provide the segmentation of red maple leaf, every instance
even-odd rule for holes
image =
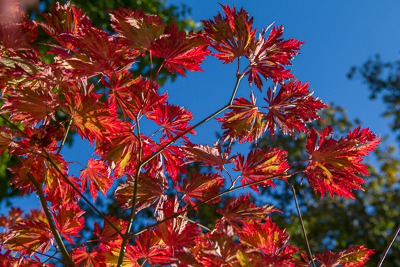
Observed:
[[[266,148],[264,149],[256,149],[251,151],[248,155],[246,161],[243,155],[239,154],[235,160],[235,166],[234,170],[240,172],[242,177],[241,180],[242,185],[271,177],[276,178],[281,175],[285,176],[287,171],[289,167],[286,160],[287,152],[283,150],[278,150],[275,148]],[[274,186],[274,183],[270,180],[266,180],[254,185],[250,185],[250,189],[251,188],[260,194],[258,187],[258,185],[265,186]]]
[[[279,228],[275,223],[273,223],[270,217],[267,217],[265,222],[263,223],[259,221],[253,221],[249,223],[245,223],[243,229],[239,234],[239,238],[240,242],[246,245],[251,248],[256,248],[260,250],[265,256],[278,256],[271,258],[272,262],[277,263],[281,261],[289,260],[293,259],[293,254],[297,252],[299,249],[289,245],[288,241],[290,236],[285,229],[281,230]]]
[[[134,120],[138,115],[146,115],[153,111],[153,108],[160,104],[164,104],[167,98],[167,92],[160,96],[158,93],[158,85],[150,82],[147,78],[145,80],[141,77],[134,78],[132,74],[128,72],[124,72],[117,75],[110,76],[108,80],[102,79],[104,85],[112,90],[108,99],[108,103],[118,104],[125,116],[128,116]]]
[[[55,2],[52,8],[52,12],[47,14],[41,12],[41,14],[47,22],[40,22],[41,27],[51,36],[61,44],[65,49],[69,50],[73,50],[75,47],[70,39],[60,37],[61,34],[79,35],[81,29],[88,28],[92,27],[92,23],[85,13],[83,15],[81,10],[74,5],[71,5],[71,2],[68,2],[63,5],[58,2]]]
[[[195,206],[197,204],[191,198],[202,201],[207,200],[217,195],[220,191],[224,184],[224,178],[216,174],[211,173],[204,175],[200,173],[191,173],[181,180],[183,185],[179,184],[175,187],[179,193],[180,192],[184,193],[184,197],[185,203]],[[219,197],[207,203],[213,203],[217,202],[221,199]],[[196,207],[195,209],[197,212],[198,210]]]
[[[90,159],[86,168],[81,170],[80,178],[82,181],[82,190],[85,191],[89,185],[90,192],[93,198],[93,204],[97,197],[98,191],[101,191],[106,198],[106,193],[110,188],[113,182],[113,180],[108,170],[107,166],[101,160],[97,159],[93,160],[94,158]]]
[[[94,222],[94,230],[93,234],[99,237],[100,245],[100,247],[104,249],[108,249],[111,247],[121,246],[122,242],[122,238],[108,222],[104,220],[103,223],[103,227],[101,227],[98,223]],[[112,224],[118,229],[122,232],[125,232],[127,226],[127,222],[126,222],[121,219],[117,219],[115,215],[114,217],[107,216],[107,217]]]
[[[172,140],[175,136],[180,134],[187,130],[189,123],[193,116],[188,110],[182,107],[171,105],[167,103],[160,103],[154,107],[152,111],[146,115],[146,118],[152,120],[157,123],[157,125],[162,127],[162,131],[164,135],[160,138],[166,141]],[[195,134],[195,130],[192,130],[188,133]],[[188,140],[188,137],[184,136],[183,135],[182,139]]]
[[[73,254],[72,257],[74,262],[76,266],[81,267],[88,267],[86,266],[95,267],[104,267],[106,266],[104,258],[100,252],[98,247],[94,248],[91,252],[88,251],[86,246],[82,246],[84,247],[77,248],[73,250]]]
[[[239,143],[246,142],[250,142],[257,141],[257,139],[261,137],[263,133],[266,129],[266,125],[263,121],[263,117],[264,113],[260,111],[256,105],[256,98],[252,92],[249,98],[251,98],[251,102],[246,99],[242,97],[236,99],[233,103],[234,107],[230,108],[232,111],[228,113],[224,113],[224,117],[216,118],[218,122],[223,123],[221,128],[226,130],[223,134],[224,142],[229,139],[231,143],[238,139]],[[242,106],[244,107],[237,107]]]
[[[248,222],[259,219],[257,220],[265,219],[266,215],[274,211],[281,212],[277,209],[274,209],[274,206],[267,205],[260,207],[251,203],[251,199],[249,194],[243,194],[236,198],[231,198],[226,201],[224,207],[217,210],[217,212],[224,216],[216,221],[216,229],[221,229],[225,228],[225,223],[232,226],[237,232],[240,229],[236,223],[244,224],[244,222]]]
[[[182,218],[177,217],[169,220],[157,226],[155,230],[155,234],[161,239],[160,244],[165,246],[173,250],[185,246],[189,246],[194,243],[195,237],[201,232],[197,224],[192,223],[188,223],[188,221]],[[158,212],[157,220],[162,220],[168,217],[172,216],[178,212],[179,205],[176,196],[174,200],[167,199],[163,203]],[[187,216],[184,213],[183,216]]]
[[[233,4],[232,9],[228,6],[221,5],[226,16],[222,17],[221,14],[214,16],[214,20],[207,20],[203,21],[205,34],[211,39],[211,46],[220,53],[213,55],[220,60],[224,61],[223,64],[232,63],[235,59],[248,54],[251,46],[254,45],[254,40],[256,29],[252,30],[253,22],[253,17],[249,18],[249,14],[242,8],[238,12]]]
[[[104,141],[107,131],[119,131],[121,126],[119,122],[117,113],[106,104],[99,101],[99,95],[92,93],[85,95],[81,92],[75,90],[65,94],[66,102],[66,110],[73,120],[73,125],[76,127],[77,131],[81,136],[86,138],[93,144],[95,139]]]
[[[55,113],[56,109],[60,104],[57,94],[53,93],[49,88],[39,88],[23,87],[16,90],[11,91],[9,96],[5,97],[5,102],[2,108],[5,112],[9,113],[11,121],[20,123],[37,125],[36,124],[43,120],[48,120],[52,119],[55,120]]]
[[[378,144],[380,139],[367,128],[362,130],[358,127],[348,134],[347,137],[336,140],[331,137],[333,128],[328,125],[323,132],[319,132],[320,137],[318,142],[318,135],[315,129],[313,128],[307,138],[307,153],[310,154],[310,161],[307,166],[305,175],[308,181],[313,188],[315,192],[321,191],[321,199],[326,191],[332,196],[336,193],[336,195],[354,198],[350,191],[353,189],[362,189],[360,185],[366,181],[356,174],[368,175],[367,166],[361,163],[364,156],[369,155],[368,151],[373,150]]]
[[[214,169],[219,169],[217,170],[223,171],[224,165],[232,162],[236,156],[229,157],[232,147],[227,148],[223,153],[222,151],[221,144],[218,140],[213,146],[207,145],[196,145],[192,143],[188,142],[183,148],[184,149],[185,157],[188,161],[184,163],[187,164],[194,162],[203,161],[205,162],[200,166],[214,166]]]
[[[264,38],[265,30],[260,34],[258,39],[253,47],[251,53],[248,53],[247,57],[250,61],[249,70],[247,70],[246,75],[249,74],[248,80],[251,86],[253,80],[260,92],[263,85],[260,75],[266,80],[270,79],[276,83],[281,83],[285,80],[292,78],[294,76],[288,72],[290,71],[283,66],[291,65],[290,60],[296,55],[300,53],[298,51],[303,42],[292,39],[287,40],[279,39],[283,33],[283,26],[273,27],[267,39]]]
[[[281,86],[277,94],[275,90],[268,89],[267,96],[268,97],[263,99],[270,105],[267,107],[268,113],[262,118],[265,122],[265,127],[268,128],[272,138],[278,125],[284,134],[289,134],[294,136],[295,130],[299,132],[303,131],[308,132],[305,124],[317,119],[321,120],[317,112],[324,108],[329,108],[320,100],[312,96],[313,93],[308,91],[308,83],[303,83],[294,81]]]
[[[74,76],[76,78],[85,78],[93,76],[97,74],[102,74],[106,76],[112,76],[113,74],[125,71],[131,68],[133,63],[135,63],[135,59],[138,55],[137,51],[131,51],[126,47],[118,43],[104,31],[94,27],[81,29],[80,34],[76,36],[69,34],[65,34],[59,35],[59,38],[67,39],[68,41],[72,43],[75,49],[71,51],[67,49],[56,48],[48,52],[58,54],[56,63],[65,67],[64,72]]]
[[[134,167],[137,160],[138,139],[134,132],[134,127],[129,123],[125,122],[121,122],[121,128],[119,131],[115,131],[105,132],[108,137],[108,139],[103,142],[99,143],[96,148],[96,153],[110,166],[114,166],[114,176],[119,177],[123,175],[127,169],[131,171]]]
[[[153,57],[164,58],[165,60],[165,66],[172,74],[175,71],[186,77],[184,70],[195,71],[202,71],[200,65],[205,58],[209,55],[211,51],[207,49],[208,43],[201,32],[195,33],[191,30],[188,34],[184,31],[180,31],[174,20],[171,25],[166,28],[166,32],[153,42],[151,48]]]
[[[38,23],[35,21],[29,20],[27,14],[26,16],[20,8],[17,14],[12,14],[16,17],[12,18],[8,18],[8,20],[0,20],[0,51],[2,55],[5,55],[8,51],[29,50],[34,49],[30,44],[37,38],[38,28],[37,29]]]
[[[196,246],[193,253],[197,262],[200,263],[198,266],[205,266],[209,267],[216,266],[244,266],[240,264],[237,256],[240,251],[246,250],[246,246],[238,242],[233,241],[234,237],[234,233],[231,228],[220,231],[221,232],[213,231],[210,233],[203,234],[196,238]],[[197,266],[195,265],[189,265],[192,266]]]
[[[160,245],[160,241],[161,241],[160,237],[156,235],[154,231],[148,230],[141,234],[135,238],[136,246],[132,249],[139,259],[143,258],[148,261],[150,265],[159,264],[164,264],[170,261],[172,255],[165,247]]]
[[[15,140],[13,139],[17,137],[17,133],[12,133],[10,129],[6,127],[0,127],[0,155],[1,155],[6,151],[4,150],[10,149],[8,153],[12,153],[14,148],[18,146],[17,142],[13,141]]]
[[[157,175],[153,176],[146,173],[140,173],[137,185],[136,208],[135,213],[154,204],[154,207],[156,207],[166,199],[166,196],[163,191],[168,189],[168,183],[165,177],[161,175]],[[132,207],[132,199],[134,190],[135,178],[129,174],[126,182],[122,183],[116,188],[115,193],[115,198],[117,202],[121,204],[123,208],[127,209]]]
[[[41,220],[33,220],[31,221],[25,220],[17,224],[10,227],[11,231],[6,234],[3,238],[2,242],[9,245],[13,251],[17,251],[24,255],[32,255],[35,253],[32,251],[39,251],[44,253],[50,249],[55,243],[53,236],[52,231],[49,226],[46,219]]]
[[[110,14],[111,20],[111,26],[114,31],[118,33],[115,37],[122,43],[129,47],[130,49],[137,50],[143,55],[146,51],[150,50],[152,43],[164,33],[165,28],[165,24],[159,16],[146,14],[142,11],[135,11],[128,9],[120,8],[119,10],[115,10]]]
[[[360,267],[364,265],[368,259],[369,261],[369,257],[373,252],[373,250],[365,248],[362,246],[356,246],[358,245],[346,248],[346,250],[337,252],[336,253],[329,251],[325,251],[321,254],[316,254],[316,259],[320,262],[322,267],[332,267],[336,266],[353,267]]]
[[[71,237],[81,237],[77,234],[84,228],[84,218],[80,217],[86,212],[82,211],[78,205],[69,206],[65,205],[59,209],[57,214],[54,216],[56,225],[58,231],[65,239],[71,243],[75,244]]]

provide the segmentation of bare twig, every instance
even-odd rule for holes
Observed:
[[[178,217],[185,220],[190,222],[193,223],[197,224],[199,226],[209,232],[211,232],[211,229],[199,223],[184,216],[180,215]]]
[[[384,252],[377,266],[377,267],[381,267],[381,264],[382,266],[384,260],[392,245],[396,239],[400,231],[400,223],[394,234],[393,235],[393,236],[390,242]]]
[[[142,154],[142,148],[143,146],[141,138],[139,119],[136,115],[137,132],[139,145],[139,153],[138,164],[135,176],[134,185],[134,191],[132,195],[132,205],[129,218],[127,227],[122,242],[118,259],[117,267],[122,266],[124,254],[125,254],[127,243],[129,239],[129,234],[133,221],[133,219],[135,215],[137,196],[137,191],[138,183],[140,172],[142,166],[141,162]]]
[[[57,154],[59,154],[60,153],[63,146],[64,145],[67,138],[69,132],[72,125],[73,120],[71,118],[70,121],[68,123],[67,128],[65,132],[64,136],[59,148],[58,147]]]
[[[309,244],[306,233],[302,218],[298,204],[296,195],[295,191],[294,186],[291,186],[291,188],[294,198],[296,207],[301,225],[304,239],[305,241],[307,252],[309,259],[314,267],[316,267],[314,260],[312,256],[311,250]]]

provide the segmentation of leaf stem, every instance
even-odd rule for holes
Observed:
[[[66,248],[59,233],[55,224],[51,213],[46,201],[43,190],[42,191],[42,186],[33,176],[30,172],[29,173],[28,171],[27,176],[30,181],[35,187],[45,214],[50,228],[53,234],[55,240],[68,266],[75,266],[75,265]],[[18,155],[14,155],[14,157],[19,164],[22,165],[23,163],[21,159]]]
[[[307,236],[303,222],[300,210],[298,204],[296,195],[294,186],[291,186],[291,188],[294,198],[296,207],[298,214],[299,219],[301,224],[303,235],[305,242],[308,256],[312,263],[313,267],[316,267],[311,251],[307,237]]]
[[[59,148],[58,149],[56,154],[59,154],[60,153],[63,146],[64,145],[67,138],[69,132],[72,125],[73,121],[71,118],[67,126],[67,128],[62,141]]]
[[[119,254],[117,266],[122,266],[124,255],[125,253],[128,240],[130,239],[129,234],[131,227],[132,227],[133,219],[135,215],[137,196],[137,191],[138,183],[140,172],[142,165],[141,161],[142,155],[142,148],[143,146],[141,138],[140,126],[138,117],[136,116],[137,131],[139,146],[139,154],[138,163],[135,176],[134,185],[134,191],[132,197],[132,205],[128,222],[128,224],[123,237],[122,243]]]
[[[193,223],[197,224],[199,226],[209,232],[211,232],[211,229],[199,223],[184,216],[180,215],[178,217],[185,220],[190,222]]]
[[[54,257],[59,251],[56,251],[53,255],[53,256],[51,256],[39,251],[37,251],[28,247],[27,247],[24,245],[16,241],[12,241],[18,245],[22,246],[23,247],[28,250],[32,251],[33,252],[49,258],[50,260],[50,258],[58,261],[62,263],[66,264],[66,262],[58,258]]]
[[[381,264],[382,266],[384,260],[392,245],[396,239],[398,234],[399,234],[400,230],[400,223],[394,234],[393,235],[393,236],[390,242],[384,252],[377,266],[377,267],[381,267]]]

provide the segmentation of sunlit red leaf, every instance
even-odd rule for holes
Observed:
[[[174,20],[171,25],[166,28],[166,33],[162,35],[152,44],[151,49],[154,57],[163,58],[165,59],[165,65],[168,71],[172,73],[175,71],[186,77],[184,70],[195,71],[202,71],[200,65],[205,58],[209,55],[211,51],[207,49],[208,42],[205,39],[202,33],[195,33],[191,31],[188,33],[179,29]]]
[[[284,230],[280,230],[276,224],[272,222],[271,218],[267,216],[266,222],[264,223],[257,221],[253,221],[249,223],[245,223],[243,229],[239,234],[239,238],[240,242],[250,247],[259,249],[264,255],[269,256],[277,256],[273,258],[271,258],[275,264],[284,263],[284,261],[293,259],[293,254],[297,252],[299,249],[293,246],[290,246],[288,242],[290,235]]]
[[[225,228],[224,225],[226,223],[232,226],[236,231],[241,228],[239,228],[236,223],[242,224],[245,222],[249,222],[258,219],[258,220],[265,219],[266,215],[274,211],[279,211],[278,209],[274,209],[274,206],[267,205],[260,207],[253,204],[249,194],[243,195],[243,194],[236,198],[231,198],[226,201],[224,207],[217,210],[217,212],[224,216],[216,221],[216,229],[221,229]]]
[[[335,141],[331,136],[333,128],[328,126],[320,134],[319,141],[317,131],[313,128],[307,138],[307,153],[310,154],[310,161],[307,166],[305,174],[309,183],[316,193],[321,191],[321,199],[326,191],[332,196],[336,193],[336,195],[354,198],[351,192],[354,189],[362,189],[360,185],[366,181],[358,175],[368,175],[367,166],[361,163],[364,156],[369,155],[369,151],[373,150],[378,144],[380,139],[367,128],[363,129],[357,127],[345,137]]]
[[[128,72],[124,72],[117,75],[119,76],[113,75],[108,81],[101,79],[104,85],[112,90],[108,99],[109,103],[118,104],[125,116],[128,116],[133,119],[140,114],[146,115],[152,112],[153,108],[160,104],[164,104],[167,98],[167,92],[160,96],[158,93],[158,85],[154,83],[150,83],[148,79],[144,79],[141,77],[134,78],[132,74]]]
[[[164,23],[159,16],[146,14],[142,11],[135,11],[128,9],[120,8],[119,10],[115,10],[110,14],[111,20],[111,26],[115,32],[117,32],[116,38],[122,43],[128,46],[130,49],[137,50],[144,55],[145,52],[150,49],[154,40],[164,33],[165,27]]]
[[[86,212],[81,210],[78,205],[69,206],[65,205],[59,209],[57,214],[54,217],[58,232],[69,242],[75,244],[71,237],[81,237],[77,234],[84,228],[84,218],[81,216]]]
[[[0,20],[0,51],[4,56],[3,52],[9,51],[28,50],[32,48],[30,44],[36,39],[38,30],[37,26],[38,24],[36,21],[28,20],[26,15],[20,13],[20,18],[16,18],[19,19],[14,21],[10,20],[6,21],[4,20]]]
[[[70,50],[75,48],[71,41],[67,39],[58,36],[62,34],[67,34],[78,35],[81,29],[93,27],[89,18],[79,9],[75,5],[71,5],[71,2],[68,2],[63,5],[58,2],[55,2],[52,8],[52,12],[47,14],[41,13],[46,22],[39,23],[45,31],[62,45],[65,49]]]
[[[182,218],[178,217],[169,220],[157,226],[156,230],[154,230],[157,236],[161,238],[160,244],[172,249],[176,249],[184,246],[188,246],[193,243],[196,237],[200,232],[200,230],[196,224],[192,223],[188,223],[188,221]],[[178,212],[179,204],[176,199],[172,200],[169,199],[163,202],[161,207],[158,212],[158,220],[162,220],[177,213]]]
[[[39,220],[27,221],[25,220],[9,228],[12,230],[4,236],[4,243],[9,245],[12,250],[20,252],[23,254],[28,254],[33,255],[32,250],[37,251],[44,253],[50,249],[55,243],[52,232],[46,220]]]
[[[242,185],[254,182],[265,179],[271,177],[271,180],[266,180],[254,185],[250,185],[250,189],[251,188],[260,194],[258,187],[258,185],[263,186],[274,186],[274,183],[272,181],[273,178],[279,178],[279,176],[285,176],[289,166],[288,166],[286,158],[287,152],[283,150],[278,150],[275,148],[267,148],[263,149],[256,149],[251,151],[248,155],[246,161],[243,155],[239,154],[235,161],[235,171],[241,172],[242,177],[241,181]]]
[[[169,140],[173,139],[177,135],[181,134],[189,128],[189,124],[193,116],[188,110],[183,107],[160,103],[160,104],[154,107],[152,112],[146,115],[147,118],[157,123],[157,125],[162,127],[163,134],[162,139]],[[188,136],[183,136],[182,139],[188,140]],[[192,130],[188,133],[195,134],[195,130]]]
[[[11,95],[5,98],[5,102],[2,108],[5,111],[10,114],[10,119],[14,122],[22,123],[27,124],[36,124],[45,119],[47,120],[51,119],[55,120],[55,112],[56,108],[60,105],[60,102],[57,95],[47,88],[41,88],[33,89],[28,87],[24,87],[18,89],[11,92]]]
[[[165,177],[161,175],[157,175],[153,177],[146,173],[140,173],[137,185],[136,208],[135,213],[154,204],[155,207],[167,197],[164,192],[168,187],[168,183]],[[134,190],[135,178],[128,174],[128,178],[126,182],[122,183],[116,188],[115,193],[115,197],[117,202],[121,204],[123,208],[127,209],[132,207],[132,199]]]
[[[246,99],[242,97],[235,99],[234,103],[235,107],[230,108],[232,112],[226,113],[225,112],[223,117],[217,118],[218,122],[222,123],[222,127],[220,127],[226,131],[223,134],[224,141],[229,140],[231,143],[236,140],[239,140],[239,143],[246,142],[251,142],[256,141],[261,137],[263,133],[266,129],[266,126],[263,120],[264,113],[260,111],[258,107],[255,106],[256,98],[252,92],[251,94],[251,102]],[[237,107],[242,106],[244,107]]]
[[[111,246],[113,247],[117,246],[121,246],[122,242],[122,238],[108,222],[104,220],[103,223],[103,227],[101,227],[98,223],[94,222],[94,232],[93,232],[98,238],[99,236],[100,246],[102,248],[107,249]],[[114,217],[107,216],[108,219],[112,222],[114,226],[122,232],[125,232],[127,226],[127,222],[126,222],[121,219],[117,219],[114,215]]]
[[[164,264],[170,261],[172,255],[166,247],[160,245],[160,241],[161,241],[160,237],[156,235],[154,231],[148,230],[141,234],[135,238],[136,244],[133,250],[139,259],[143,259],[148,261],[150,265],[159,264]]]
[[[225,14],[224,18],[219,14],[214,16],[214,20],[209,20],[203,21],[205,34],[211,39],[211,46],[220,53],[213,55],[224,62],[223,64],[232,63],[235,59],[248,54],[250,46],[254,43],[254,40],[256,29],[252,30],[253,17],[249,18],[249,14],[242,8],[238,12],[233,5],[232,9],[227,5],[221,5]]]
[[[108,141],[101,143],[97,146],[96,151],[109,166],[115,166],[114,172],[114,176],[118,177],[123,175],[127,168],[136,162],[137,158],[138,140],[134,132],[134,128],[128,123],[121,123],[121,129],[118,131],[110,131],[108,134]]]
[[[230,227],[219,232],[214,231],[210,233],[203,234],[196,238],[196,242],[195,253],[193,253],[197,261],[202,266],[212,267],[213,266],[240,266],[238,263],[237,253],[242,250],[246,250],[246,246],[238,242],[234,241],[234,233]]]
[[[186,174],[187,170],[184,164],[184,157],[183,150],[177,145],[170,145],[159,154],[147,164],[146,163],[145,170],[155,173],[160,171],[159,165],[163,167],[165,172],[167,173],[175,180],[178,178],[179,174]],[[153,153],[164,146],[168,142],[165,140],[159,144],[152,142],[148,147],[149,152]]]
[[[139,55],[135,52],[130,52],[129,49],[117,43],[113,38],[109,36],[107,32],[92,27],[90,28],[82,29],[78,36],[67,34],[60,35],[59,37],[67,39],[76,47],[73,53],[69,53],[69,50],[64,51],[64,50],[57,48],[48,52],[57,54],[59,58],[57,62],[65,67],[65,72],[70,73],[76,77],[90,77],[100,73],[109,76],[130,69],[135,61],[134,59]]]
[[[113,182],[113,180],[109,173],[107,166],[99,159],[92,160],[94,158],[90,159],[86,168],[81,170],[80,179],[82,179],[82,190],[85,191],[89,187],[91,194],[93,198],[93,202],[96,200],[98,191],[102,192],[105,197],[106,193],[111,186]]]
[[[368,259],[369,261],[369,257],[373,252],[373,250],[365,248],[362,246],[352,246],[343,251],[336,252],[336,253],[329,251],[325,251],[321,254],[316,254],[316,258],[321,264],[321,266],[326,267],[342,266],[347,267],[360,267],[364,265]]]
[[[79,92],[72,92],[65,95],[67,104],[66,109],[73,120],[73,124],[76,128],[78,133],[82,136],[86,138],[93,144],[95,139],[105,140],[106,130],[111,131],[118,131],[120,126],[117,120],[117,116],[118,116],[114,110],[109,108],[108,105],[99,101],[99,96],[92,93],[88,95],[85,95]]]
[[[298,51],[303,42],[292,39],[286,40],[280,39],[283,33],[283,26],[279,26],[272,29],[266,41],[264,37],[265,30],[260,34],[251,53],[247,56],[250,61],[250,69],[245,73],[249,75],[248,80],[251,86],[253,81],[260,91],[263,84],[260,75],[266,80],[270,79],[277,84],[294,77],[289,72],[291,71],[283,66],[292,65],[290,61],[296,55],[300,53]]]
[[[195,206],[196,204],[192,199],[200,200],[201,201],[205,201],[217,195],[220,191],[224,184],[224,178],[216,174],[211,173],[204,175],[200,173],[192,173],[183,178],[182,184],[178,184],[176,188],[178,192],[181,192],[185,194],[184,200],[188,204]],[[213,203],[217,202],[221,199],[219,197],[207,203]]]
[[[227,148],[223,153],[222,151],[221,144],[218,140],[213,146],[207,145],[196,145],[191,143],[187,143],[184,147],[184,151],[187,159],[186,164],[200,161],[204,161],[203,166],[214,166],[214,169],[223,170],[225,164],[228,164],[232,162],[236,156],[229,157],[232,147]]]
[[[84,246],[73,250],[74,251],[72,257],[74,262],[77,267],[88,267],[86,266],[95,267],[105,267],[106,265],[102,256],[98,248],[93,249],[91,252],[88,251],[86,246]]]
[[[14,140],[14,139],[17,135],[17,133],[12,133],[10,129],[6,127],[0,127],[0,155],[2,155],[7,149],[11,149],[10,152],[12,152],[12,149],[17,146],[17,144]]]
[[[277,127],[279,125],[280,130],[285,134],[295,135],[295,131],[300,133],[301,131],[308,132],[305,124],[317,119],[321,120],[317,112],[324,108],[329,108],[320,100],[312,96],[313,93],[308,91],[308,83],[303,83],[294,81],[281,86],[278,93],[276,93],[276,87],[274,90],[268,89],[267,94],[268,97],[263,99],[270,105],[267,107],[268,112],[263,118],[265,124],[272,136],[273,136]]]

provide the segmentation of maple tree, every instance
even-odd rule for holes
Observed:
[[[111,26],[115,33],[109,33],[94,26],[84,12],[74,5],[55,3],[51,13],[41,14],[46,20],[40,23],[30,20],[16,4],[0,18],[0,81],[4,103],[0,116],[8,125],[0,128],[0,151],[14,157],[19,164],[12,167],[14,187],[21,189],[23,195],[35,192],[39,198],[42,208],[25,213],[16,207],[0,219],[2,249],[0,260],[4,266],[53,266],[58,262],[68,266],[171,266],[309,266],[319,262],[320,266],[362,266],[374,251],[361,245],[355,245],[338,252],[325,251],[314,256],[309,249],[301,250],[289,242],[289,234],[278,226],[268,214],[278,210],[269,205],[259,206],[251,203],[248,193],[227,200],[217,212],[222,215],[211,230],[187,217],[187,213],[203,205],[222,202],[222,196],[243,188],[260,193],[259,188],[273,186],[277,178],[290,184],[290,178],[302,174],[315,192],[352,198],[351,190],[361,190],[365,180],[359,176],[368,174],[362,161],[378,144],[379,138],[368,129],[355,128],[344,137],[335,140],[329,125],[320,133],[306,124],[320,119],[318,111],[328,107],[308,90],[308,84],[296,80],[288,67],[303,43],[293,39],[283,40],[283,26],[262,30],[257,39],[252,17],[243,9],[221,5],[224,13],[204,22],[204,31],[181,31],[175,22],[168,25],[155,15],[124,8],[110,11]],[[160,94],[157,78],[162,69],[185,76],[185,71],[202,71],[201,64],[211,53],[210,47],[218,52],[212,55],[226,64],[238,62],[235,86],[227,104],[193,125],[190,110],[168,103],[168,93]],[[282,149],[272,148],[254,149],[246,154],[231,155],[233,141],[255,143],[267,131],[272,139],[277,129],[296,138],[297,133],[308,133],[306,149],[309,156],[290,166],[287,160],[290,155]],[[66,162],[61,152],[70,129],[74,129],[94,147],[96,155],[85,164],[78,177],[68,173],[71,162]],[[191,143],[190,138],[196,128],[215,116],[224,131],[223,139],[212,146]],[[104,196],[112,194],[129,215],[127,220],[105,215],[92,204],[101,192]],[[163,60],[157,68],[151,63],[149,77],[134,77],[129,71],[145,55]],[[250,98],[236,97],[240,82],[246,75],[250,85],[254,82],[265,102],[258,107],[255,94],[251,91]],[[135,231],[134,224],[144,209],[151,210],[156,222]],[[208,174],[188,173],[188,164],[198,162],[215,168]],[[35,44],[39,26],[59,44]],[[84,221],[82,203],[87,204],[99,216],[95,222]],[[87,240],[79,235],[86,224],[93,224],[96,240]],[[55,59],[50,63],[45,62],[36,45],[47,45]],[[145,119],[161,127],[154,132],[147,132],[140,127]],[[263,80],[274,82],[273,87],[263,91]],[[305,169],[293,172],[293,166],[307,162]],[[64,113],[65,121],[58,121],[55,113]],[[101,94],[96,88],[101,84],[106,89]],[[98,82],[91,84],[87,78],[96,78]],[[23,124],[23,129],[17,128],[16,123]],[[221,143],[229,145],[223,151]]]

